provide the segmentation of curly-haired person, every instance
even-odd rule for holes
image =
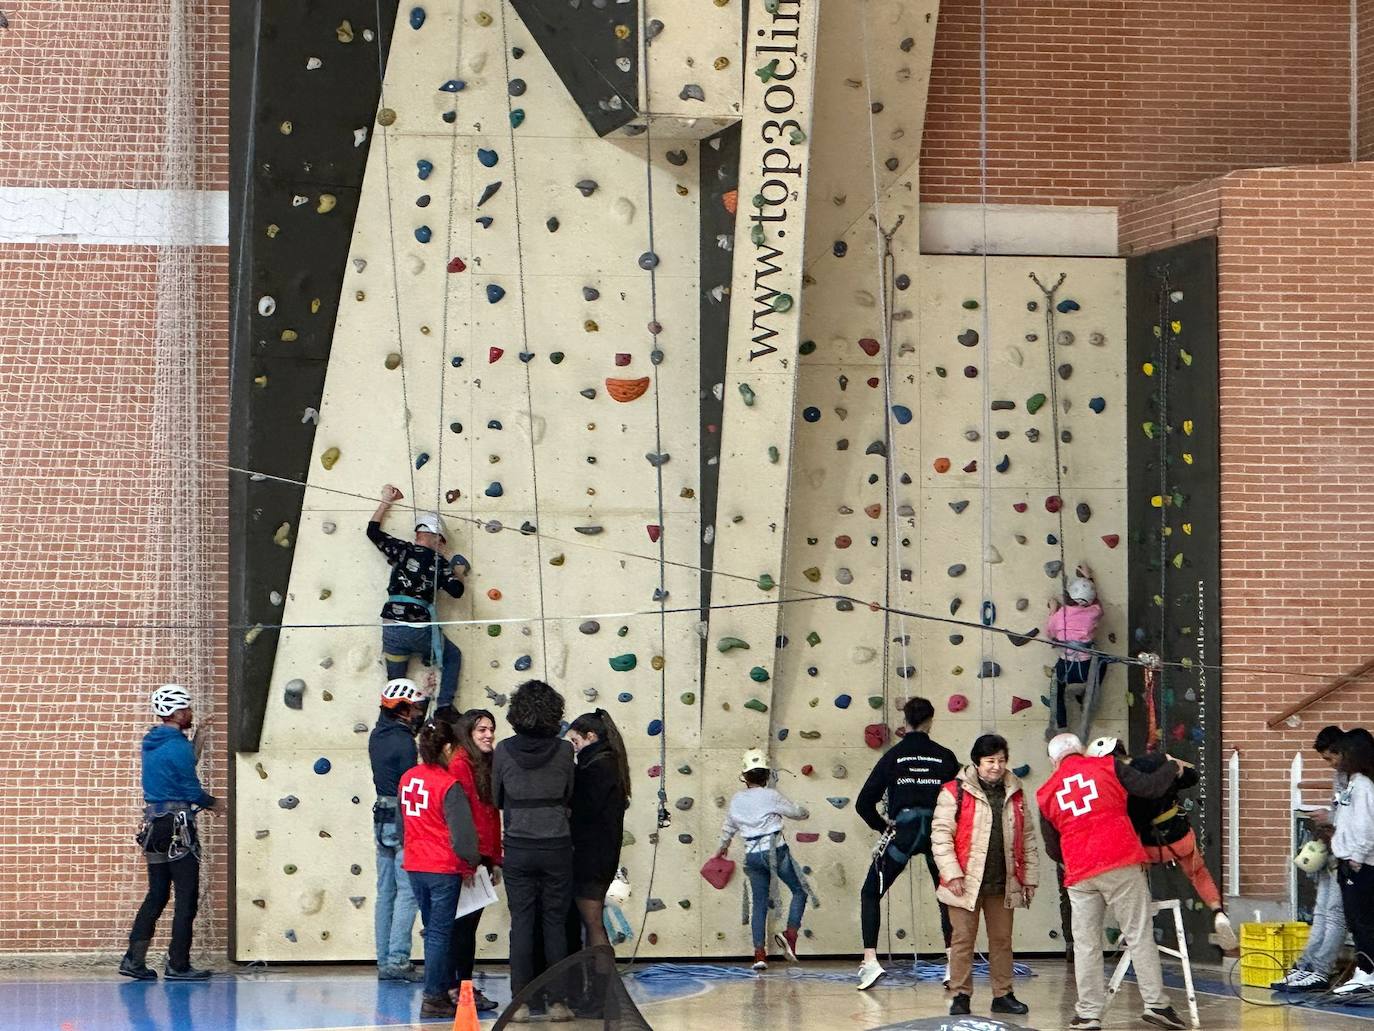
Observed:
[[[569,809],[573,795],[574,761],[572,745],[559,737],[564,711],[564,698],[545,682],[530,679],[515,690],[506,716],[515,734],[499,743],[492,756],[492,801],[503,813],[504,874],[511,920],[510,960],[513,997],[518,995],[534,977],[535,926],[542,927],[545,961],[549,969],[567,956],[567,944],[564,926],[572,901],[573,871]],[[555,998],[548,1005],[549,1020],[561,1022],[573,1017],[563,1000]],[[517,1023],[528,1019],[528,1008],[523,1003],[514,1015]]]

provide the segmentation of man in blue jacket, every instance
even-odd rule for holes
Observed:
[[[173,684],[160,687],[152,695],[152,706],[161,723],[148,731],[142,742],[142,785],[145,802],[143,826],[138,836],[148,867],[149,889],[135,919],[128,948],[119,966],[119,974],[140,980],[155,980],[158,974],[146,964],[147,951],[158,920],[167,905],[173,887],[176,894],[172,932],[164,974],[168,980],[201,980],[211,977],[210,971],[192,968],[190,959],[193,925],[198,905],[199,881],[199,845],[195,828],[196,810],[218,811],[218,800],[203,789],[196,772],[198,750],[185,735],[195,721],[187,688]]]

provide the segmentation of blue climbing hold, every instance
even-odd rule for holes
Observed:
[[[533,352],[519,352],[518,357],[521,362],[528,364],[533,358],[535,356]]]
[[[479,148],[477,151],[477,157],[479,161],[483,166],[488,168],[493,167],[498,163],[499,158],[497,152],[491,149]]]
[[[1007,472],[1010,466],[1010,460],[1009,455],[1004,454],[1001,460],[995,465],[996,472],[1003,473]]]
[[[532,665],[532,658],[528,655],[522,655],[515,660],[514,667],[515,671],[523,672],[529,670]]]
[[[434,167],[432,163],[424,158],[417,161],[417,169],[419,180],[426,180],[432,172]]]
[[[456,123],[457,112],[453,110],[444,112],[441,116],[442,120],[450,124]]]
[[[1094,413],[1101,414],[1105,408],[1105,399],[1099,396],[1093,398],[1089,401],[1088,406]]]
[[[487,428],[493,430],[502,430],[503,426],[499,420],[493,419],[487,423]]]
[[[451,363],[452,367],[457,368],[462,366],[463,362],[462,356],[455,355],[451,359]]]
[[[331,762],[327,758],[321,757],[315,761],[313,768],[315,773],[319,775],[324,775],[330,772],[332,766]]]
[[[1080,310],[1080,304],[1072,299],[1063,299],[1056,306],[1056,310],[1062,314],[1066,314]]]
[[[663,727],[662,719],[654,719],[649,724],[647,730],[648,735],[652,737],[658,736],[662,733]]]
[[[835,698],[834,703],[838,709],[846,709],[852,704],[852,696],[848,694],[840,694]]]
[[[629,692],[622,692],[617,696],[617,700],[622,703],[627,703],[633,699],[633,694]]]
[[[892,412],[894,419],[901,425],[907,425],[913,420],[913,413],[909,407],[902,405],[892,405]]]
[[[430,459],[430,455],[426,452],[422,452],[415,458],[415,467],[417,470],[423,467]]]
[[[426,225],[421,225],[415,229],[414,234],[417,241],[422,244],[426,244],[430,242],[432,238],[432,231],[430,227]]]
[[[423,208],[428,207],[431,202],[431,196],[427,194],[419,196],[415,202],[417,207]]]
[[[489,229],[493,223],[494,219],[490,216],[480,216],[475,221],[485,229]]]
[[[1017,767],[1012,770],[1013,774],[1019,778],[1026,778],[1031,773],[1031,768],[1029,764],[1024,764]]]
[[[438,88],[441,92],[456,93],[462,91],[466,85],[465,81],[457,79],[449,79]]]
[[[500,286],[496,284],[488,284],[486,288],[486,296],[489,303],[494,304],[500,301],[505,295],[505,290]]]
[[[416,6],[412,8],[409,14],[409,24],[413,30],[419,30],[425,22],[426,18],[426,13],[423,7]]]
[[[498,498],[504,495],[504,489],[499,481],[494,481],[486,487],[484,492],[487,497]]]
[[[787,740],[790,734],[790,730],[787,728],[781,728],[777,734],[777,738],[779,741],[783,741]]]
[[[981,616],[981,621],[984,626],[992,626],[996,620],[996,609],[994,603],[990,600],[985,600],[982,605]]]
[[[804,409],[802,414],[805,421],[811,423],[817,422],[821,417],[821,413],[819,408],[812,406]]]
[[[521,108],[515,108],[510,111],[509,117],[511,128],[517,128],[525,121],[525,111]]]

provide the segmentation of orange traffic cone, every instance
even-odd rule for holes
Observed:
[[[453,1031],[480,1031],[480,1025],[473,995],[473,983],[469,980],[463,980],[461,984],[457,1004],[457,1009],[453,1026]]]

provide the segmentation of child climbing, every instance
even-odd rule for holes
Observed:
[[[438,708],[451,707],[455,699],[462,658],[460,649],[441,631],[434,602],[437,589],[456,599],[463,595],[464,585],[457,570],[468,567],[461,555],[449,560],[442,555],[447,543],[444,523],[437,513],[416,513],[414,543],[387,535],[380,527],[392,505],[405,497],[397,487],[387,484],[383,489],[381,501],[368,524],[366,533],[391,566],[387,600],[382,608],[382,646],[389,679],[406,678],[410,656],[419,655],[426,664],[440,669]]]
[[[1213,912],[1214,929],[1221,947],[1228,951],[1238,948],[1239,942],[1222,904],[1221,895],[1200,851],[1186,810],[1179,801],[1179,793],[1195,787],[1199,781],[1197,770],[1192,764],[1183,764],[1183,768],[1167,792],[1159,798],[1129,797],[1127,801],[1128,815],[1151,864],[1177,864],[1191,883],[1200,900]],[[1115,737],[1101,737],[1089,744],[1086,754],[1091,757],[1125,756],[1125,748]],[[1129,760],[1130,767],[1151,775],[1166,764],[1167,758],[1157,751]]]
[[[782,834],[783,818],[803,820],[809,818],[809,812],[768,785],[771,774],[767,758],[760,749],[752,749],[743,756],[741,779],[746,786],[732,797],[722,829],[721,845],[716,854],[725,858],[735,834],[740,834],[746,843],[744,868],[752,897],[751,926],[754,954],[753,970],[767,970],[766,928],[774,875],[788,886],[791,894],[786,930],[774,936],[774,944],[791,962],[797,959],[797,941],[808,898],[814,897]]]
[[[610,714],[601,708],[582,715],[572,722],[567,737],[575,752],[576,764],[570,821],[573,850],[573,900],[587,946],[610,945],[603,921],[604,898],[619,869],[625,812],[632,792],[625,744]]]
[[[1070,686],[1083,685],[1082,689],[1073,693],[1079,694],[1083,707],[1083,722],[1080,738],[1088,733],[1097,690],[1102,674],[1100,660],[1091,653],[1094,638],[1103,613],[1090,567],[1086,563],[1077,565],[1074,578],[1067,583],[1062,597],[1052,597],[1048,602],[1049,617],[1045,629],[1046,638],[1064,649],[1054,668],[1054,693],[1053,722],[1045,735],[1049,738],[1067,729],[1068,720],[1066,695]]]

